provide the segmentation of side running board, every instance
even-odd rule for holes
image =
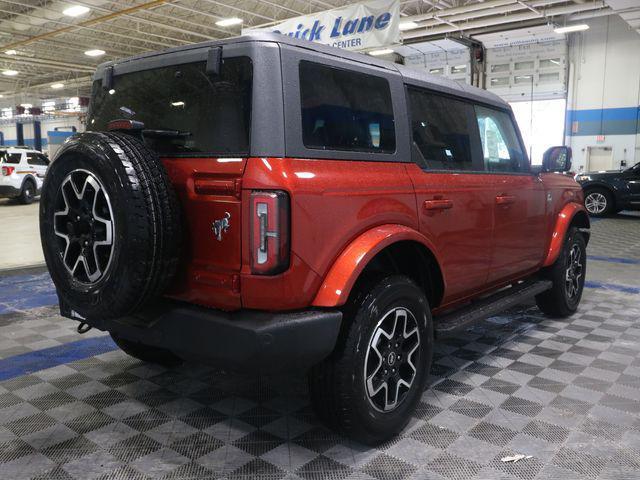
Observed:
[[[474,322],[488,318],[514,306],[524,303],[527,300],[551,288],[553,283],[549,280],[535,280],[514,285],[508,288],[501,290],[494,294],[482,299],[475,301],[470,304],[455,311],[434,317],[435,334],[439,335],[445,335],[465,327]]]

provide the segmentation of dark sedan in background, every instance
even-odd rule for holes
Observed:
[[[592,216],[604,216],[624,210],[640,210],[640,162],[629,168],[624,170],[589,172],[576,175],[575,180],[582,185],[585,198],[585,207]]]

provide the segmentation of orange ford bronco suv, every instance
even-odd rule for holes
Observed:
[[[437,336],[534,297],[544,313],[562,318],[576,311],[583,291],[589,223],[579,185],[565,173],[570,167],[570,149],[561,146],[547,150],[542,167],[531,167],[509,105],[491,93],[362,55],[273,34],[259,34],[153,53],[100,65],[95,75],[86,132],[73,137],[58,152],[45,181],[40,213],[42,244],[63,315],[108,332],[123,350],[140,359],[161,362],[189,359],[257,371],[307,369],[312,401],[320,418],[361,441],[374,444],[395,434],[405,425],[424,390]]]

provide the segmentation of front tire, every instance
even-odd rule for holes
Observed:
[[[341,336],[332,355],[309,372],[309,385],[312,404],[317,414],[326,424],[365,444],[377,444],[397,434],[406,426],[424,390],[430,368],[433,346],[433,329],[429,304],[423,291],[409,278],[398,275],[367,283],[352,298],[346,308]]]
[[[586,242],[581,232],[576,228],[570,228],[563,249],[555,263],[545,272],[553,284],[552,288],[536,296],[536,302],[541,311],[550,317],[565,318],[575,313],[579,305],[583,291],[586,273]]]
[[[37,188],[33,180],[28,179],[24,181],[20,194],[17,198],[20,203],[25,205],[30,204],[33,202],[36,195]]]

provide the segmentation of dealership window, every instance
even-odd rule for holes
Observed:
[[[473,164],[471,142],[473,127],[471,121],[473,114],[471,105],[460,101],[434,94],[414,89],[409,89],[409,101],[410,105],[412,134],[414,144],[421,156],[426,168],[437,170],[473,170]]]
[[[394,153],[396,146],[394,118],[389,84],[384,78],[304,61],[300,63],[300,82],[303,143],[307,148],[333,150],[385,153]]]
[[[476,106],[475,108],[482,145],[485,170],[492,172],[521,172],[528,171],[528,166],[512,121],[511,116],[504,112],[480,106]]]

